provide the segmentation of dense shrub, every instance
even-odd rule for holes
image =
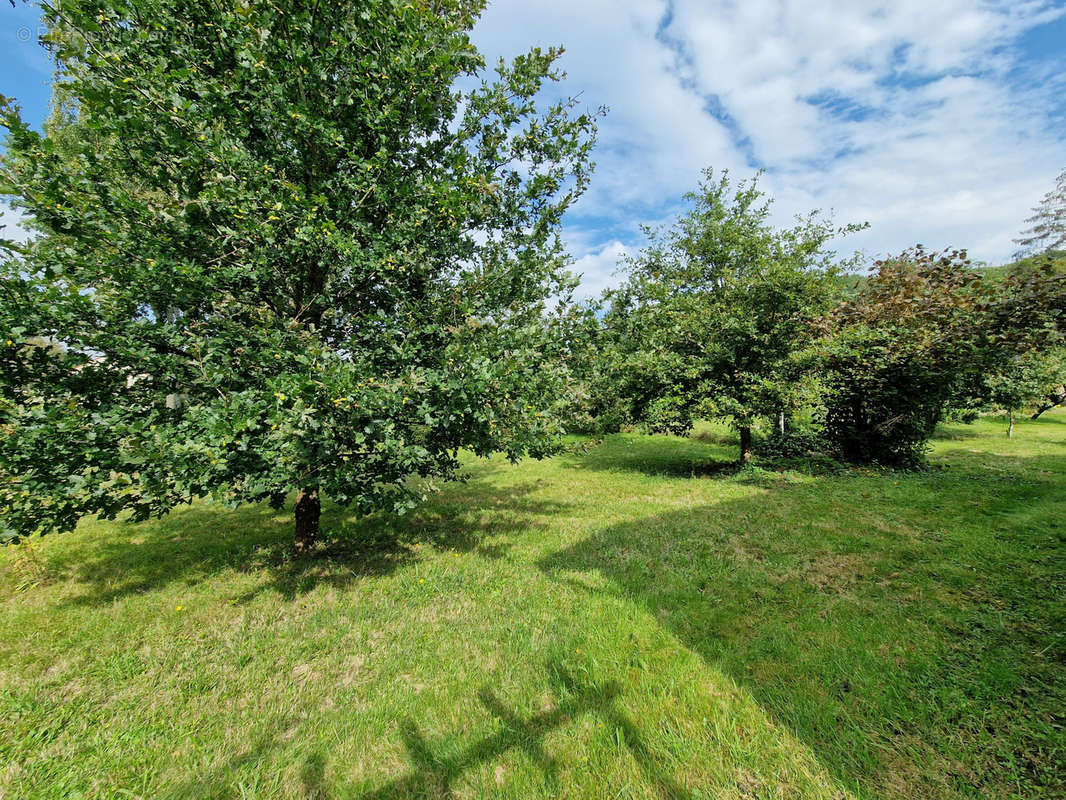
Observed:
[[[826,437],[847,461],[862,463],[873,462],[902,467],[913,467],[920,463],[950,394],[951,374],[913,343],[904,341],[898,331],[862,328],[845,332],[832,343],[825,360],[823,425]]]
[[[837,308],[825,321],[829,333],[818,345],[824,408],[823,423],[826,436],[848,460],[911,468],[919,463],[936,426],[950,408],[963,406],[959,399],[972,395],[974,387],[1021,356],[1048,349],[1060,340],[1066,291],[1065,277],[1046,269],[1029,270],[995,284],[985,281],[962,251],[931,253],[918,247],[889,262],[878,262],[878,270],[851,300]]]

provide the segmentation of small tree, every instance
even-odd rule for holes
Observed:
[[[1066,272],[1063,260],[1045,256],[1039,259],[1026,259],[1012,266],[1008,271],[1002,286],[998,288],[998,298],[990,324],[991,329],[998,332],[1000,341],[991,342],[1002,355],[990,359],[983,375],[987,389],[985,394],[993,404],[1008,411],[1009,418],[1008,435],[1012,435],[1014,412],[1023,406],[1036,406],[1032,419],[1066,400],[1066,351],[1063,347],[1064,323],[1066,316]]]
[[[6,538],[72,527],[84,515],[151,517],[203,495],[232,504],[268,500],[277,505],[296,491],[296,550],[307,550],[317,537],[321,496],[362,511],[410,508],[430,481],[456,475],[457,449],[539,455],[549,451],[559,426],[548,412],[562,373],[543,359],[552,342],[543,320],[544,300],[562,284],[565,258],[557,235],[562,214],[587,185],[596,114],[579,113],[571,99],[541,109],[537,99],[562,51],[533,49],[462,94],[455,81],[483,75],[484,63],[467,36],[484,4],[481,0],[322,0],[285,4],[65,0],[41,5],[62,93],[71,100],[76,136],[38,135],[22,122],[13,101],[4,99],[2,122],[10,130],[0,185],[29,214],[37,237],[24,247],[9,245],[0,282],[0,497]],[[27,345],[35,335],[63,343],[59,353]]]
[[[1035,365],[1039,390],[1039,394],[1031,399],[1034,410],[1031,419],[1036,420],[1044,413],[1058,406],[1066,404],[1066,348],[1060,346],[1041,356]]]
[[[996,409],[1001,409],[1007,413],[1008,418],[1007,437],[1013,438],[1016,412],[1025,406],[1037,404],[1051,393],[1063,380],[1066,365],[1062,352],[1011,354],[999,368],[985,376],[986,395],[989,405]]]
[[[1032,209],[1034,214],[1025,221],[1031,225],[1019,238],[1014,240],[1020,247],[1017,257],[1039,253],[1058,251],[1066,251],[1066,169],[1056,179],[1055,187],[1045,195],[1039,204]]]
[[[794,403],[804,368],[799,356],[809,338],[811,322],[830,309],[840,268],[827,245],[831,238],[858,228],[852,225],[839,230],[814,213],[788,230],[775,230],[769,223],[770,203],[758,186],[758,178],[732,186],[727,172],[718,177],[708,169],[697,191],[687,196],[693,207],[669,229],[647,231],[651,244],[628,262],[629,279],[614,295],[606,324],[610,330],[617,378],[614,394],[629,400],[628,414],[654,428],[679,433],[689,430],[694,415],[729,417],[739,431],[741,461],[750,457],[752,425],[758,417],[777,417]]]

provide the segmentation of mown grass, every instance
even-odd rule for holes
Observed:
[[[1022,424],[1010,441],[998,419],[943,429],[926,472],[905,474],[854,469],[831,475],[716,468],[736,453],[717,429],[688,440],[619,434],[588,450],[538,463],[470,462],[470,481],[450,487],[410,517],[356,520],[333,510],[325,521],[333,540],[314,559],[289,561],[290,518],[262,507],[234,512],[199,505],[152,524],[86,523],[76,532],[0,551],[0,795],[15,798],[210,797],[307,798],[511,797],[620,798],[1040,798],[1066,795],[1066,412]]]

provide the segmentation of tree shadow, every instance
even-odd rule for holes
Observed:
[[[329,800],[331,795],[325,779],[325,772],[326,760],[322,753],[316,750],[306,757],[301,765],[299,777],[303,796],[309,800]]]
[[[986,453],[982,461],[953,461],[950,471],[913,474],[903,481],[856,476],[838,481],[778,482],[749,497],[614,525],[543,561],[541,567],[559,580],[589,592],[608,591],[637,602],[708,663],[742,684],[775,722],[794,733],[842,785],[861,786],[878,796],[1007,795],[1010,787],[1028,786],[1028,796],[1051,796],[1066,789],[1066,757],[1061,736],[1066,704],[1066,641],[1061,632],[1066,616],[1066,537],[1063,457],[1009,459],[1013,466],[1001,471]],[[593,571],[610,580],[606,589],[592,588],[572,575]]]
[[[445,488],[413,513],[400,515],[382,513],[359,517],[344,509],[327,506],[322,515],[323,544],[304,558],[291,557],[292,512],[256,505],[232,510],[201,504],[178,510],[162,520],[130,526],[117,535],[79,539],[52,557],[48,567],[53,580],[73,580],[86,589],[68,602],[79,605],[106,605],[125,596],[152,591],[176,583],[192,586],[225,571],[269,576],[234,601],[244,603],[265,591],[276,591],[289,600],[322,584],[342,587],[363,578],[386,575],[417,560],[420,548],[451,549],[497,559],[506,553],[505,535],[528,532],[544,526],[542,518],[564,511],[564,504],[531,497],[539,488],[537,483],[498,487],[477,479]]]
[[[181,800],[194,797],[201,798],[228,797],[233,795],[221,792],[220,787],[227,785],[231,782],[227,778],[244,769],[261,764],[268,756],[280,746],[282,733],[296,720],[290,717],[283,717],[272,724],[269,731],[257,735],[252,744],[239,753],[228,759],[224,764],[190,777],[176,785],[168,787],[154,796],[168,800]],[[320,797],[325,800],[329,795],[307,795],[311,797]]]
[[[258,734],[249,746],[220,765],[190,777],[174,785],[161,787],[151,796],[166,800],[185,800],[189,798],[217,798],[221,800],[251,794],[248,786],[234,785],[242,773],[269,776],[263,772],[262,766],[278,751],[289,745],[285,740],[285,732],[300,721],[298,716],[284,716],[273,722],[268,731]],[[333,796],[325,776],[326,758],[320,750],[315,749],[299,759],[297,796],[309,800],[330,800]]]
[[[302,758],[298,767],[299,796],[314,800],[357,796],[362,800],[406,800],[410,798],[451,798],[463,777],[482,765],[490,764],[511,751],[521,750],[543,774],[547,789],[553,796],[561,791],[558,760],[545,748],[545,737],[583,715],[594,715],[615,731],[619,742],[626,747],[651,787],[662,800],[694,800],[694,796],[674,780],[658,755],[645,743],[639,727],[618,704],[622,691],[617,682],[581,682],[562,662],[555,660],[547,663],[548,680],[556,699],[549,708],[527,717],[513,712],[492,687],[482,687],[477,694],[478,700],[497,722],[497,729],[456,749],[450,736],[432,742],[411,718],[400,721],[399,732],[411,766],[408,772],[371,791],[356,795],[352,790],[331,789],[325,775],[328,758],[317,748]],[[271,726],[271,732],[258,735],[252,744],[222,764],[163,790],[158,796],[165,798],[207,797],[228,797],[236,774],[249,768],[259,771],[272,754],[286,746],[283,733],[297,718],[283,718]]]
[[[361,796],[359,800],[400,800],[413,797],[430,798],[453,798],[456,784],[463,776],[477,766],[490,763],[512,750],[522,750],[543,774],[548,792],[554,797],[560,790],[557,760],[544,748],[544,740],[552,731],[582,715],[596,715],[614,728],[649,782],[664,800],[691,800],[692,795],[674,781],[655,754],[644,742],[638,728],[617,704],[622,689],[614,682],[602,684],[582,683],[559,661],[548,663],[547,670],[558,701],[548,709],[525,718],[513,713],[491,688],[483,687],[478,694],[479,701],[499,723],[498,731],[471,742],[457,752],[451,753],[446,743],[434,745],[409,718],[401,724],[400,733],[411,763],[411,772]]]
[[[598,445],[580,454],[569,454],[558,457],[567,468],[601,471],[638,472],[649,476],[683,478],[733,474],[738,468],[735,449],[700,439],[660,435],[641,435],[618,434],[605,437]]]

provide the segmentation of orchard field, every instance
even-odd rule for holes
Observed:
[[[616,434],[544,461],[467,460],[468,482],[448,487],[410,515],[357,517],[327,507],[322,523],[329,537],[308,559],[291,559],[291,516],[259,505],[236,511],[198,504],[156,523],[83,523],[75,533],[0,549],[0,795],[12,798],[533,798],[1050,798],[1066,793],[1066,411],[1022,423],[1009,441],[1001,417],[939,429],[926,471],[723,469],[736,455],[733,433],[704,424],[689,438]]]
[[[1048,1],[813,11],[804,4],[647,4],[392,0],[200,3],[183,0],[10,0],[0,33],[0,800],[516,798],[707,800],[1066,798],[1066,168],[1031,206],[1066,144],[1059,82],[1065,11]],[[715,68],[701,58],[738,47]]]

